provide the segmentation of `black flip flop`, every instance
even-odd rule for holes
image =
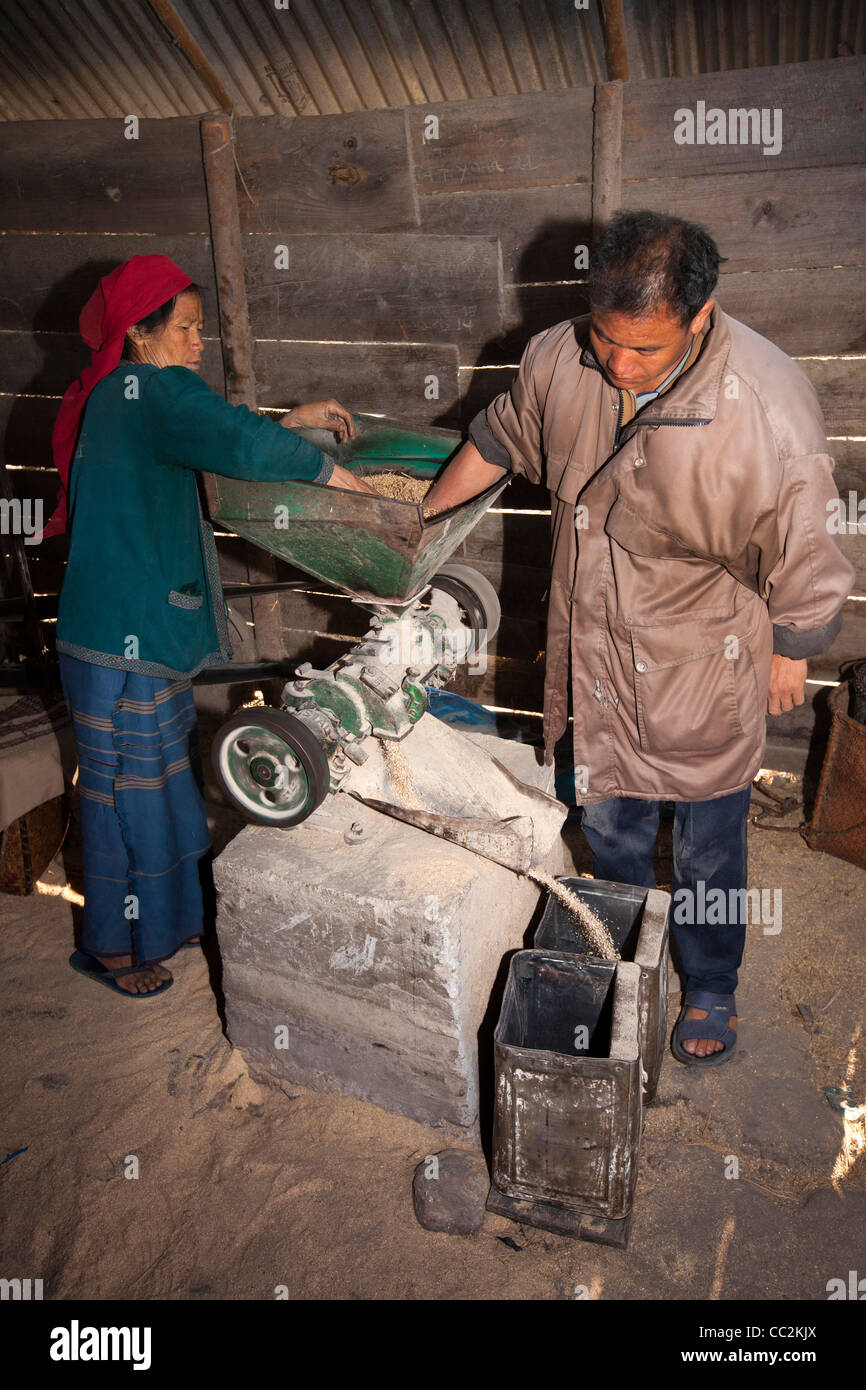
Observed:
[[[174,983],[173,978],[162,982],[157,988],[149,991],[132,993],[121,988],[116,982],[117,977],[139,972],[147,966],[148,962],[130,966],[113,969],[104,966],[99,960],[82,950],[75,950],[69,958],[69,964],[77,972],[98,983],[102,984],[127,998],[138,999],[148,998],[163,992]]]

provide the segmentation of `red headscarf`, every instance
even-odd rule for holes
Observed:
[[[92,351],[91,363],[65,392],[52,435],[54,463],[63,482],[56,510],[42,532],[45,538],[66,530],[69,474],[85,405],[93,388],[120,364],[126,331],[194,282],[167,257],[156,254],[133,257],[103,278],[81,312],[79,323],[81,336]]]

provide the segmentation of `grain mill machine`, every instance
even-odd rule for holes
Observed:
[[[213,743],[213,765],[227,797],[252,820],[286,828],[301,823],[369,757],[377,739],[397,744],[408,737],[428,707],[427,687],[441,687],[451,681],[460,665],[477,659],[498,628],[500,613],[497,594],[485,576],[463,564],[446,562],[508,483],[508,474],[477,498],[427,520],[419,503],[293,481],[255,482],[208,475],[208,494],[212,516],[246,539],[322,581],[370,613],[369,627],[362,640],[322,670],[303,662],[282,690],[280,708],[256,705],[243,708],[221,727]],[[339,445],[328,431],[299,431],[342,466],[363,476],[386,472],[431,482],[462,441],[458,432],[430,428],[418,431],[378,417],[356,417],[356,438]]]

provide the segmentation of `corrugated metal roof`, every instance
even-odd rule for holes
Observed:
[[[606,76],[598,0],[579,10],[574,0],[175,0],[176,10],[242,114],[322,114],[583,86]],[[11,120],[121,116],[168,117],[212,111],[216,101],[145,0],[0,0],[0,118]],[[866,6],[862,0],[624,0],[630,76],[639,79],[804,61],[866,51]]]

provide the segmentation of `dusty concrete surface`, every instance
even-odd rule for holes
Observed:
[[[755,828],[751,833],[752,883],[783,892],[783,929],[773,936],[751,927],[738,1001],[743,1022],[736,1057],[709,1073],[688,1071],[666,1053],[657,1099],[648,1111],[629,1248],[624,1252],[577,1242],[489,1215],[471,1238],[425,1232],[412,1214],[412,1173],[421,1158],[456,1144],[452,1138],[358,1100],[255,1085],[221,1031],[216,956],[185,949],[171,963],[177,983],[158,1000],[126,1001],[74,974],[67,965],[78,908],[60,896],[0,897],[0,1011],[8,1040],[0,1093],[3,1114],[0,1157],[24,1150],[0,1166],[0,1199],[4,1208],[0,1267],[5,1277],[43,1278],[45,1298],[270,1299],[282,1284],[292,1298],[429,1299],[599,1299],[825,1299],[828,1280],[866,1272],[866,1213],[863,908],[865,875],[856,868],[808,850],[797,834]],[[58,891],[69,877],[78,888],[75,836],[44,880]],[[830,1108],[822,1088],[850,1086],[854,1101],[847,1120]],[[214,806],[217,849],[239,826]],[[678,1010],[678,981],[673,978],[669,1024]]]
[[[341,789],[291,832],[264,825],[247,825],[218,856],[212,868],[218,893],[217,929],[229,1039],[241,1050],[253,1074],[366,1100],[424,1124],[452,1126],[459,1137],[479,1141],[478,1035],[491,1004],[491,967],[519,949],[541,898],[537,883],[497,862],[363,804]],[[423,719],[399,759],[423,806],[455,816],[486,816],[498,827],[511,811],[526,824],[534,862],[558,871],[562,861],[561,829],[567,809],[553,797],[553,770],[538,765],[530,745],[488,737],[482,746],[436,719]],[[367,763],[351,771],[344,786],[377,762],[364,789],[382,797],[383,745],[369,739]],[[518,784],[509,768],[515,753],[524,779]]]
[[[246,826],[213,865],[219,896],[217,931],[222,963],[228,1034],[254,1071],[307,1085],[315,1090],[356,1096],[425,1123],[450,1125],[468,1138],[478,1138],[477,1034],[489,1004],[491,963],[521,947],[525,928],[540,899],[536,885],[507,869],[339,794],[290,834],[265,826]]]

